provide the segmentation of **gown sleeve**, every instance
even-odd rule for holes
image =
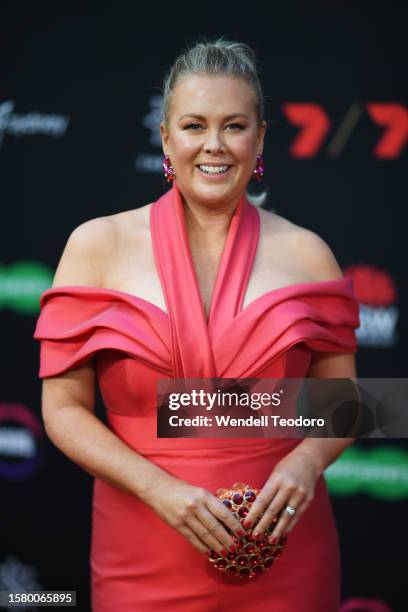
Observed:
[[[39,378],[51,377],[83,365],[98,351],[105,349],[115,349],[139,358],[163,370],[168,369],[169,356],[166,346],[166,330],[163,322],[157,319],[157,313],[147,307],[142,308],[139,303],[126,294],[102,289],[77,286],[73,287],[51,288],[44,291],[40,298],[40,314],[37,320],[33,337],[40,342],[40,365],[38,374]]]
[[[359,325],[359,305],[353,294],[337,294],[320,296],[318,294],[309,297],[304,296],[298,318],[292,331],[313,351],[319,352],[352,353],[357,352],[357,341],[356,330]]]

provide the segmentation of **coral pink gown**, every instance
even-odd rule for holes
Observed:
[[[180,192],[175,181],[172,187],[151,206],[150,227],[154,255],[167,306],[167,313],[147,300],[119,290],[81,286],[52,287],[43,292],[34,337],[41,342],[39,378],[51,377],[79,366],[94,355],[98,383],[106,409],[108,427],[130,447],[174,476],[214,492],[240,480],[260,489],[279,460],[300,443],[301,439],[265,438],[193,438],[177,439],[156,437],[156,381],[161,378],[203,377],[235,378],[306,377],[313,351],[352,353],[356,351],[355,328],[359,325],[358,308],[350,278],[296,284],[269,291],[241,309],[259,240],[260,215],[243,195],[232,217],[214,289],[208,321],[205,314],[192,261]],[[270,610],[274,612],[337,612],[339,606],[340,562],[337,532],[324,477],[317,482],[314,500],[289,536],[284,553],[269,570],[251,579],[229,576],[215,569],[205,556],[142,501],[98,479],[94,479],[91,551],[91,584],[93,612],[225,612]]]

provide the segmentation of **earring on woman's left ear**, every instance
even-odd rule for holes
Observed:
[[[265,169],[263,157],[260,153],[260,155],[257,155],[257,160],[255,169],[254,169],[253,173],[255,177],[258,181],[261,181],[263,177]]]

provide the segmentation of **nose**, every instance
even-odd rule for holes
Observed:
[[[224,145],[222,135],[219,130],[215,129],[213,130],[209,130],[207,136],[204,146],[205,153],[217,153],[224,150]]]

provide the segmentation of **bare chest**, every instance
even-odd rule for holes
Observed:
[[[137,296],[152,303],[166,313],[167,307],[153,251],[149,223],[135,223],[133,227],[124,216],[121,220],[119,247],[114,251],[114,255],[105,267],[104,286]],[[309,278],[306,271],[302,268],[300,258],[290,249],[289,238],[279,234],[271,235],[271,230],[261,225],[261,232],[256,254],[244,297],[242,308],[246,308],[250,303],[269,291],[300,282],[307,282]],[[190,251],[197,285],[207,318],[209,313],[223,251],[224,245],[218,244],[210,250],[199,249],[190,243]],[[147,221],[146,209],[144,215]]]

